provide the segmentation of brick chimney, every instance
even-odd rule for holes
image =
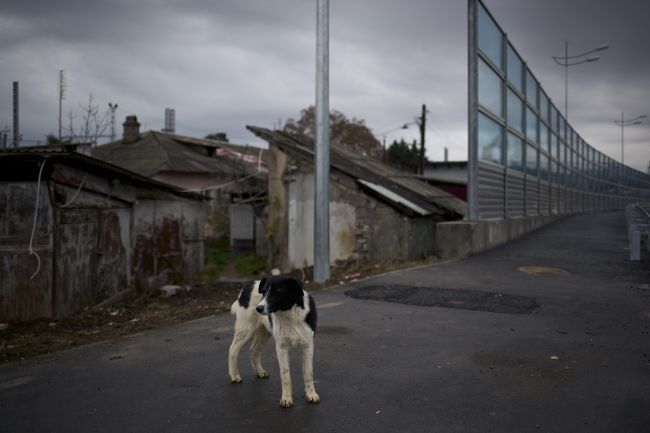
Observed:
[[[122,144],[130,144],[135,142],[140,139],[140,132],[139,130],[140,124],[137,120],[137,118],[134,114],[126,117],[125,121],[123,124],[123,133]]]

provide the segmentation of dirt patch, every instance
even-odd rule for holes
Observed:
[[[17,361],[35,356],[54,352],[89,343],[113,339],[147,330],[164,327],[204,317],[229,310],[230,306],[239,293],[241,283],[220,284],[212,282],[192,286],[190,291],[181,290],[174,296],[164,299],[156,292],[141,293],[131,292],[117,301],[97,311],[86,311],[67,319],[55,320],[42,320],[9,323],[5,329],[0,329],[0,364]],[[305,281],[306,290],[316,291],[340,282],[348,282],[396,269],[431,263],[436,260],[429,259],[415,262],[351,262],[339,263],[332,268],[332,277],[326,284],[313,284],[311,269],[300,270],[293,273]]]
[[[87,311],[66,319],[56,320],[40,320],[10,323],[6,330],[0,331],[0,363],[12,362],[34,356],[53,352],[84,344],[111,339],[147,330],[171,325],[228,310],[238,293],[239,288],[210,285],[194,286],[190,291],[181,291],[174,296],[166,299],[152,293],[132,293],[110,306],[98,311]]]
[[[522,266],[517,268],[518,271],[529,274],[536,275],[540,275],[547,274],[561,276],[569,276],[570,272],[562,269],[550,267],[540,266]]]

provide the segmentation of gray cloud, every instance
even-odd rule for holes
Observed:
[[[56,129],[57,106],[56,91],[58,69],[66,69],[69,88],[64,110],[74,110],[92,93],[99,103],[117,102],[120,122],[126,114],[137,114],[148,129],[162,128],[164,107],[176,107],[178,132],[196,135],[225,130],[236,141],[258,143],[243,127],[247,124],[269,126],[295,116],[314,99],[315,2],[292,0],[263,1],[259,0],[126,1],[96,2],[69,0],[42,3],[10,0],[0,4],[0,128],[11,123],[11,80],[21,81],[21,125],[24,138],[39,139]],[[467,79],[466,2],[414,0],[403,2],[359,0],[352,2],[331,2],[331,106],[349,116],[364,118],[377,135],[414,119],[424,102],[429,110],[428,155],[441,159],[444,146],[449,147],[452,159],[466,159]],[[598,62],[570,68],[569,120],[590,144],[617,159],[620,154],[620,131],[612,122],[624,111],[632,116],[650,112],[650,59],[645,52],[650,30],[645,21],[650,11],[647,2],[630,0],[616,2],[572,1],[488,0],[488,6],[558,107],[564,107],[564,71],[553,63],[550,56],[561,54],[567,37],[572,53],[608,42],[611,47]],[[626,130],[626,162],[644,170],[650,157],[650,130],[647,124]],[[387,133],[387,140],[418,137],[415,128]]]

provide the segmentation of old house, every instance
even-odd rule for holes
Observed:
[[[175,188],[79,153],[34,148],[0,152],[0,320],[22,320],[44,317],[58,318],[67,316],[109,297],[130,286],[140,286],[186,281],[199,274],[203,265],[203,227],[205,210],[204,198],[197,194],[183,192]]]
[[[437,222],[461,219],[467,209],[464,202],[447,193],[373,159],[363,156],[345,148],[332,146],[330,150],[330,261],[353,259],[378,260],[412,260],[433,254],[435,246],[435,227]],[[268,167],[269,209],[268,222],[272,264],[284,271],[313,265],[314,160],[313,140],[257,127],[247,127],[255,134],[269,143]]]
[[[262,230],[259,218],[265,203],[266,187],[266,177],[265,150],[250,146],[236,145],[228,142],[224,135],[221,140],[209,140],[156,131],[141,132],[136,116],[126,116],[122,139],[92,149],[92,156],[153,179],[173,185],[183,190],[204,194],[209,198],[204,235],[209,238],[215,238],[230,234],[232,247],[244,246],[252,248],[255,242],[256,234]]]
[[[467,202],[467,186],[468,178],[467,161],[444,161],[429,161],[425,162],[423,175],[418,177],[422,180],[455,196]]]

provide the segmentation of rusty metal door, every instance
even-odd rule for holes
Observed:
[[[96,296],[101,299],[110,297],[127,288],[129,281],[129,261],[128,253],[130,249],[130,209],[126,208],[100,210],[99,217],[99,222],[97,256],[97,272],[95,277],[96,283]]]

